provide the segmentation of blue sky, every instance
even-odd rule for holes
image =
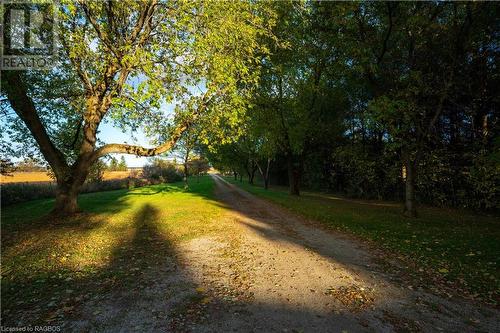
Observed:
[[[133,133],[134,140],[130,133],[124,133],[119,129],[115,127],[110,123],[102,123],[99,127],[99,131],[98,138],[104,143],[124,143],[140,145],[146,147],[150,147],[149,141],[142,131],[138,131]],[[138,157],[134,155],[123,154],[113,154],[109,155],[120,159],[122,155],[124,156],[128,167],[138,167],[142,166],[148,162],[148,158],[144,157]],[[23,160],[23,158],[12,157],[13,162],[17,162]],[[4,137],[3,139],[10,142],[10,138]]]
[[[133,133],[128,132],[124,133],[119,129],[113,126],[113,124],[109,122],[103,122],[99,127],[99,131],[98,138],[104,143],[125,143],[139,145],[146,147],[152,147],[148,138],[144,135],[143,131],[139,130]],[[147,157],[139,157],[134,155],[124,154],[112,154],[109,156],[114,156],[119,159],[124,156],[128,167],[140,167],[147,163],[148,159]],[[195,96],[205,94],[206,88],[204,80],[201,80],[199,84],[195,86],[187,86],[188,90]],[[163,110],[165,117],[171,116],[174,112],[175,104],[178,102],[174,101],[170,103],[162,103],[159,109]],[[137,84],[141,79],[132,83]]]
[[[135,131],[134,133],[127,132],[123,134],[122,130],[116,127],[110,122],[105,121],[100,124],[99,129],[98,138],[103,144],[112,143],[123,143],[139,145],[146,147],[152,147],[149,140],[145,135],[142,130]],[[111,154],[108,156],[113,156],[119,159],[124,156],[128,167],[140,167],[148,162],[148,157],[139,157],[134,155],[124,154]],[[24,157],[19,158],[15,157],[11,157],[13,162],[17,162],[23,160]],[[3,136],[3,140],[11,142],[7,136]],[[171,111],[171,106],[166,109]],[[0,118],[0,121],[4,122],[3,118]]]
[[[110,123],[103,123],[99,128],[98,138],[105,143],[122,143],[135,144],[148,147],[149,146],[149,140],[145,136],[143,132],[139,130],[139,131],[132,133],[136,140],[133,140],[131,133],[124,133],[119,129],[115,127]],[[114,156],[119,159],[123,155],[129,167],[136,167],[143,166],[147,161],[147,157],[138,157],[133,155],[125,154],[112,154],[109,156]]]
[[[99,127],[99,131],[97,136],[99,141],[98,146],[101,144],[116,143],[120,144],[123,143],[138,145],[145,147],[154,147],[150,143],[150,141],[140,129],[132,133],[130,131],[125,133],[119,128],[114,126],[112,122],[104,120]],[[108,156],[113,156],[120,160],[123,155],[128,167],[140,167],[144,165],[148,162],[149,157],[139,157],[134,155],[124,154],[111,154]],[[169,103],[162,103],[159,109],[163,110],[166,118],[173,114],[176,101]],[[193,95],[199,95],[205,92],[206,89],[203,81],[196,86],[189,86],[188,88]],[[12,161],[17,162],[22,160],[24,158],[17,158],[13,157]],[[2,138],[10,143],[10,138],[6,137]],[[0,121],[4,121],[4,119],[0,117]]]
[[[138,145],[145,147],[154,147],[150,143],[150,141],[140,129],[132,133],[130,131],[123,133],[121,129],[113,126],[112,122],[108,122],[105,120],[99,125],[98,139],[105,144],[112,143],[124,143]],[[124,156],[128,167],[140,167],[147,163],[148,159],[147,157],[140,157],[128,154],[109,154],[119,159]],[[163,111],[166,117],[173,115],[175,103],[162,103],[159,109]]]

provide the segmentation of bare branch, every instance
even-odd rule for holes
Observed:
[[[84,11],[85,15],[91,24],[100,40],[103,42],[106,47],[111,52],[119,59],[121,59],[121,57],[118,53],[112,42],[106,33],[102,31],[93,14],[90,8],[84,0],[79,0],[80,5]]]

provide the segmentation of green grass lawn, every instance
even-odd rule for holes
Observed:
[[[350,200],[322,193],[305,192],[299,197],[289,196],[285,188],[276,188],[265,190],[261,187],[239,182],[228,176],[227,180],[256,195],[271,201],[305,217],[319,221],[332,228],[355,235],[372,242],[405,260],[418,275],[432,276],[459,292],[467,292],[489,303],[498,304],[500,292],[500,222],[498,217],[482,216],[455,210],[425,207],[419,207],[419,217],[415,219],[407,218],[402,215],[401,204],[376,201],[362,201]]]
[[[65,220],[56,220],[45,217],[52,207],[53,200],[38,200],[2,208],[2,317],[9,322],[28,310],[34,311],[40,322],[49,322],[60,314],[60,310],[69,311],[80,302],[109,290],[140,284],[141,279],[155,278],[156,269],[169,258],[174,262],[180,254],[177,249],[180,242],[204,235],[228,234],[229,223],[224,217],[228,210],[213,196],[214,182],[208,175],[198,183],[193,179],[189,190],[184,190],[181,183],[157,185],[134,189],[85,194],[79,197],[79,204],[86,212]],[[303,216],[317,220],[333,228],[371,240],[382,247],[417,264],[411,270],[429,272],[491,303],[498,299],[499,278],[498,261],[500,250],[498,221],[491,217],[473,215],[456,211],[431,208],[420,208],[420,217],[415,219],[402,218],[400,205],[380,202],[356,202],[319,193],[305,193],[300,197],[289,197],[285,189],[273,189],[266,191],[258,187],[236,183],[250,192],[283,206]]]
[[[83,299],[97,295],[108,289],[126,286],[151,273],[167,258],[176,258],[176,244],[184,240],[221,231],[226,227],[220,218],[226,210],[213,197],[214,181],[206,175],[198,183],[193,179],[189,190],[184,190],[181,183],[150,186],[134,189],[85,194],[79,197],[79,205],[86,212],[66,220],[55,220],[44,217],[51,209],[54,200],[38,200],[2,208],[2,318],[14,320],[18,313],[29,309],[38,312],[40,321],[50,321],[56,314],[55,309],[71,309],[73,305]]]

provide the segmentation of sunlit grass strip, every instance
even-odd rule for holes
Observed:
[[[405,218],[402,213],[402,206],[392,202],[352,200],[326,194],[305,192],[299,197],[289,196],[286,188],[273,188],[266,191],[262,187],[249,185],[248,183],[236,181],[231,177],[226,177],[226,180],[258,196],[273,202],[305,217],[319,221],[332,228],[355,235],[374,242],[390,253],[394,253],[415,265],[412,269],[418,273],[427,274],[443,282],[460,294],[468,294],[474,298],[494,304],[498,303],[500,295],[500,272],[498,258],[500,258],[500,225],[497,218],[492,216],[477,215],[467,211],[429,207],[419,207],[419,219]]]

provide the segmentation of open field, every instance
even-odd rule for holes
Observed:
[[[300,197],[290,196],[285,188],[272,188],[266,191],[261,187],[235,181],[231,176],[225,179],[249,192],[286,208],[307,218],[322,222],[328,227],[351,234],[372,242],[404,261],[416,275],[416,284],[424,284],[429,277],[447,285],[450,289],[493,304],[498,304],[500,295],[500,224],[497,216],[483,216],[457,210],[427,207],[419,207],[420,215],[418,219],[407,218],[402,215],[402,208],[400,204],[391,202],[351,200],[331,195],[314,192],[304,192]]]
[[[10,176],[0,176],[0,183],[11,183],[34,182],[53,182],[54,180],[48,176],[46,172],[41,171],[39,172],[15,172]],[[131,175],[132,171],[105,171],[104,174],[103,179],[106,180],[121,179],[126,178]]]

